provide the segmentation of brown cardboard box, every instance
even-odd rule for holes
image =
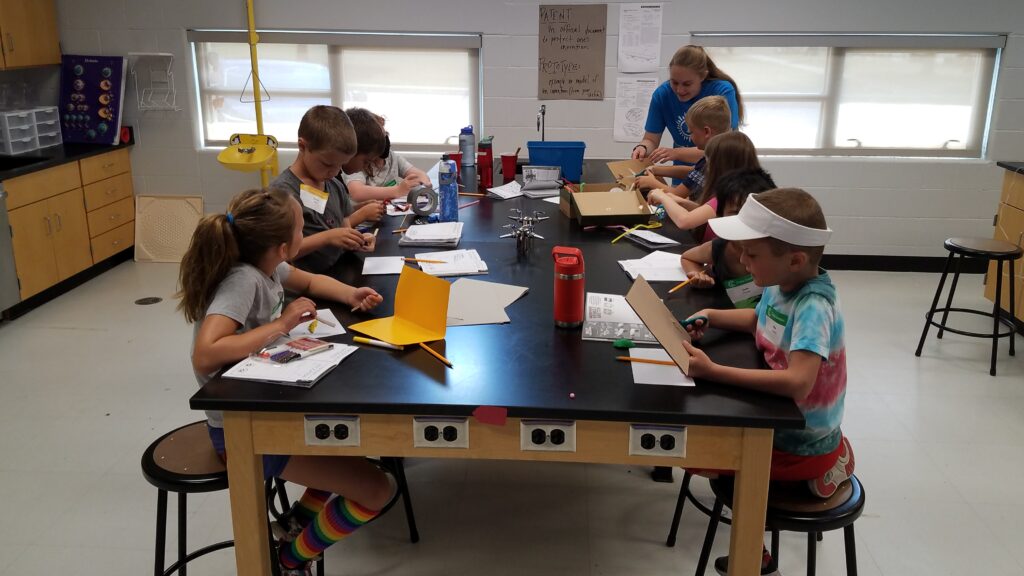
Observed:
[[[572,201],[571,196],[582,192],[574,192],[564,186],[560,191],[560,201],[559,205],[561,213],[568,218],[576,219],[579,213],[574,210],[575,206]],[[617,183],[612,182],[608,183],[584,183],[582,193],[601,192],[608,192],[615,188],[623,188]]]
[[[570,198],[572,202],[571,211],[580,226],[601,225],[635,225],[649,222],[654,213],[639,191],[620,192],[600,191],[592,191],[586,190],[581,193],[571,194]]]
[[[648,167],[651,166],[651,162],[644,160],[631,160],[614,161],[606,164],[612,174],[615,181],[625,189],[629,187],[637,178],[633,175],[641,172]],[[660,177],[656,177],[662,184],[666,184],[665,180]]]

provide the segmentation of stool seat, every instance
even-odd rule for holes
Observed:
[[[805,482],[773,482],[770,486],[766,514],[766,525],[774,529],[795,532],[823,532],[841,528],[853,523],[862,513],[865,500],[864,493],[858,478],[854,475],[840,485],[834,494],[825,500],[809,492]],[[712,491],[726,506],[731,508],[734,486],[732,478],[717,478],[709,481]]]
[[[998,260],[1014,260],[1020,258],[1024,252],[1021,247],[1009,242],[987,238],[967,237],[956,237],[947,239],[943,244],[948,251],[967,257],[977,257]]]
[[[214,449],[209,437],[206,421],[199,421],[176,429],[160,437],[149,446],[142,457],[142,470],[146,480],[160,489],[177,493],[200,493],[217,491],[227,489],[228,481],[226,466]]]

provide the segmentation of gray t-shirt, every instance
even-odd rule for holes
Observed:
[[[329,194],[323,214],[303,205],[303,216],[304,222],[303,235],[308,236],[329,230],[342,227],[343,220],[355,210],[344,183],[333,177],[325,182],[323,190]],[[332,246],[327,246],[296,260],[294,264],[301,269],[316,273],[323,272],[332,266],[343,255],[344,249]],[[301,204],[300,189],[301,181],[289,168],[280,173],[270,186],[290,191]]]
[[[382,187],[393,181],[392,185],[396,184],[407,175],[409,169],[413,167],[405,158],[395,152],[391,151],[382,168],[378,169],[373,176],[369,176],[363,171],[357,172],[353,174],[343,174],[343,179],[346,184],[353,182],[363,182],[370,186]]]
[[[280,316],[284,305],[285,293],[282,283],[286,281],[291,269],[288,263],[281,263],[269,277],[256,267],[249,264],[241,263],[233,266],[223,281],[219,284],[207,309],[206,316],[215,315],[225,316],[242,325],[236,333],[241,333],[266,324]],[[221,411],[206,411],[209,425],[213,427],[223,427],[223,417]],[[205,375],[196,373],[196,377],[200,387],[206,384],[217,372]],[[194,324],[193,342],[193,350],[202,322],[198,322]]]

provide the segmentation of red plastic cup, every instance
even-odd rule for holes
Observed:
[[[457,176],[461,171],[461,161],[462,155],[461,151],[457,152],[449,152],[447,153],[450,159],[455,161],[457,169]]]
[[[501,163],[502,167],[503,183],[508,183],[514,180],[516,172],[518,159],[518,155],[514,153],[510,153],[508,154],[501,154]]]

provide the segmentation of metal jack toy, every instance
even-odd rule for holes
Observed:
[[[510,219],[515,221],[519,224],[507,224],[502,227],[511,229],[511,232],[499,236],[499,238],[515,238],[517,245],[517,253],[521,256],[527,255],[531,246],[533,238],[544,239],[544,237],[539,235],[534,232],[534,228],[536,224],[549,218],[543,211],[534,211],[532,216],[525,216],[520,208],[514,208],[509,211],[514,214],[509,216]]]

